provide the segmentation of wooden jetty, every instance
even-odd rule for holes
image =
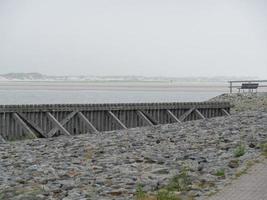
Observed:
[[[209,118],[218,116],[229,115],[230,111],[230,103],[226,102],[191,102],[189,103],[149,103],[117,104],[62,104],[40,105],[0,105],[0,142],[12,140],[15,140],[31,138],[48,138],[62,135],[74,135],[88,133],[93,133],[146,126],[152,126],[160,124],[177,123],[181,123],[185,121]]]

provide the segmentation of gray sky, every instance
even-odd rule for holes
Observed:
[[[47,0],[0,0],[0,73],[17,72],[39,72],[54,75],[134,75],[157,76],[218,76],[222,75],[245,76],[256,76],[267,79],[267,0],[172,0]]]

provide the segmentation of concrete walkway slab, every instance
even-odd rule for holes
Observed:
[[[238,179],[233,181],[233,183],[225,188],[217,194],[208,199],[209,200],[267,200],[267,160],[265,159],[264,161],[255,165],[250,169],[249,168],[248,173],[242,176]]]

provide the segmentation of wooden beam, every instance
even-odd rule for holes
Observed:
[[[90,132],[95,133],[99,133],[99,132],[90,121],[86,118],[82,112],[78,112],[78,117],[83,121],[85,125],[89,128]]]
[[[168,115],[176,122],[181,123],[181,121],[168,109],[166,110]]]
[[[150,120],[148,121],[150,121],[154,124],[152,125],[156,125],[161,124],[151,116],[152,115],[147,112],[143,110],[140,111]]]
[[[124,129],[128,129],[127,128],[120,120],[112,111],[108,111],[108,113],[113,119],[116,123],[117,124],[122,128]]]
[[[179,119],[182,123],[195,109],[195,107],[194,107],[190,109],[183,114]]]
[[[205,119],[206,119],[204,115],[197,109],[195,109],[195,111],[200,118]]]
[[[225,110],[226,109],[221,109],[224,114],[228,116],[230,116],[230,113]]]
[[[154,124],[139,110],[137,110],[137,112],[138,116],[142,118],[146,125],[151,126],[155,125]]]
[[[37,136],[35,134],[27,125],[20,117],[17,113],[12,113],[12,115],[15,120],[19,125],[20,126],[21,126],[26,133],[28,135],[29,135],[30,138],[37,138]]]
[[[57,127],[59,128],[59,130],[63,132],[63,134],[70,136],[71,134],[62,126],[63,125],[59,123],[61,122],[58,122],[58,121],[50,112],[46,112],[47,116],[52,123]],[[46,134],[49,136],[47,137],[52,137],[53,135]]]
[[[40,138],[46,138],[47,136],[45,132],[35,123],[27,119],[25,115],[21,113],[17,113],[20,117],[30,128],[34,129]]]
[[[72,112],[65,117],[64,119],[59,122],[59,123],[63,126],[68,122],[76,115],[78,111],[74,111]],[[50,137],[54,136],[55,134],[59,129],[58,125],[57,127],[55,127],[52,129],[51,129],[47,135]]]
[[[4,138],[0,135],[0,143],[5,143],[6,142]]]

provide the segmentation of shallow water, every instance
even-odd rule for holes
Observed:
[[[179,102],[200,101],[204,101],[227,91],[227,87],[223,86],[214,86],[214,84],[206,85],[198,85],[194,84],[188,85],[178,84],[154,83],[156,84],[136,83],[68,83],[34,82],[9,82],[7,83],[0,83],[0,104],[44,104],[67,103],[125,103],[148,102]]]
[[[42,90],[0,90],[0,104],[44,104],[67,103],[120,103],[153,102],[173,102],[204,101],[209,99],[215,96],[220,94],[220,92],[181,92],[169,91],[165,92],[153,91],[102,91],[87,91],[83,90],[73,91],[43,90]]]

